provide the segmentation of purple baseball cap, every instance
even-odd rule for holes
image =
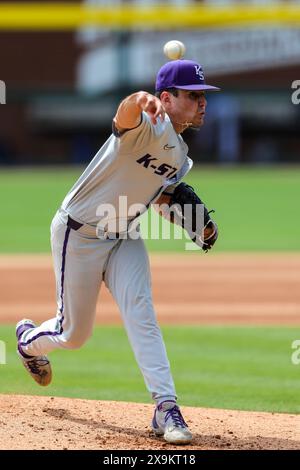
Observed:
[[[186,90],[210,90],[219,91],[220,88],[206,84],[202,67],[196,62],[189,60],[182,59],[178,60],[173,60],[163,65],[157,74],[155,90],[158,91],[169,88],[176,88]]]

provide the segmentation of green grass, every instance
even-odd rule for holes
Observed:
[[[16,253],[23,252],[46,252],[50,251],[49,233],[51,221],[60,203],[69,189],[80,174],[79,170],[69,170],[56,168],[56,170],[8,170],[0,172],[1,225],[0,234],[0,249],[2,253],[12,252]]]
[[[191,406],[298,413],[300,412],[299,394],[300,390],[300,367],[291,363],[292,343],[295,339],[300,339],[300,331],[292,328],[274,327],[194,327],[170,327],[162,328],[177,388],[180,403]],[[48,388],[41,388],[34,383],[21,365],[15,353],[14,328],[9,326],[0,326],[0,339],[6,343],[7,351],[7,365],[0,365],[1,378],[0,393],[15,393],[73,397],[91,399],[145,402],[151,402],[149,395],[145,388],[143,380],[135,361],[124,331],[121,327],[96,327],[93,336],[82,349],[74,351],[55,351],[51,355],[54,372],[54,381]]]
[[[220,237],[213,251],[300,251],[300,167],[288,168],[203,168],[199,167],[193,169],[185,179],[188,183],[192,184],[209,208],[216,208],[214,217],[220,227]],[[1,227],[0,232],[0,251],[4,253],[33,252],[46,252],[50,251],[49,236],[49,229],[52,217],[65,195],[83,170],[77,169],[58,169],[28,170],[0,170]],[[183,251],[187,239],[180,240],[147,240],[147,246],[151,251]]]

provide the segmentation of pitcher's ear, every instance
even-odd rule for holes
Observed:
[[[164,92],[163,90],[160,96],[160,100],[163,102],[161,103],[169,103],[171,102],[170,93],[168,91],[164,90]]]

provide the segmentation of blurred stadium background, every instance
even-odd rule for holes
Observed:
[[[300,2],[293,2],[294,7],[289,11],[290,3],[283,1],[210,1],[176,0],[165,2],[166,8],[160,18],[161,26],[153,27],[155,16],[151,15],[148,23],[141,25],[137,18],[141,8],[152,8],[156,3],[150,0],[93,0],[77,1],[51,2],[56,7],[68,6],[106,7],[112,16],[122,7],[136,8],[130,14],[131,27],[125,27],[121,20],[119,29],[113,24],[109,15],[104,19],[98,16],[98,26],[88,26],[80,16],[76,27],[67,21],[73,16],[53,11],[51,28],[20,10],[11,11],[12,21],[6,20],[5,11],[0,9],[0,77],[7,85],[7,105],[0,107],[1,118],[0,135],[0,165],[82,164],[88,162],[110,133],[112,118],[119,100],[129,93],[141,89],[152,91],[157,70],[166,60],[162,52],[163,43],[171,39],[181,39],[187,46],[186,58],[198,60],[204,67],[207,79],[222,88],[222,93],[209,95],[207,118],[204,128],[197,134],[189,131],[185,134],[192,158],[198,164],[231,164],[300,163],[300,106],[291,104],[292,82],[300,78]],[[221,13],[194,14],[193,7],[213,8],[217,6],[235,14],[234,20],[226,22],[227,16]],[[188,14],[186,19],[173,12],[174,7]],[[267,10],[275,20],[270,22],[263,16]],[[18,2],[19,7],[30,8],[26,2]],[[32,5],[41,6],[46,2],[36,2]],[[236,10],[240,7],[246,8],[245,12]],[[10,9],[16,4],[9,2]]]

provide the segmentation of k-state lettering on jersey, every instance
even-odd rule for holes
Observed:
[[[141,122],[138,127],[126,131],[120,135],[113,125],[113,133],[99,150],[91,162],[64,199],[62,207],[71,217],[80,222],[92,225],[97,225],[102,216],[97,215],[98,209],[101,204],[110,204],[116,208],[116,218],[118,219],[119,196],[127,196],[127,206],[129,207],[134,204],[142,204],[147,207],[154,202],[165,188],[180,181],[191,168],[193,163],[191,159],[187,156],[188,148],[181,136],[176,133],[167,114],[164,121],[157,119],[157,124],[153,125],[148,115],[144,111],[141,116]],[[135,217],[128,217],[129,222]]]

